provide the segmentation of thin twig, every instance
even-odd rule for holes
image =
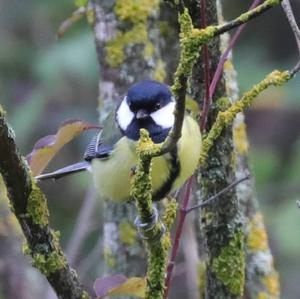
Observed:
[[[262,4],[251,10],[241,15],[237,18],[231,21],[221,25],[217,26],[217,30],[214,34],[215,37],[220,35],[237,27],[257,17],[270,9],[274,6],[282,2],[284,0],[279,0],[279,3],[276,2],[271,0],[265,0]]]
[[[300,60],[299,60],[295,67],[290,71],[291,76],[293,76],[298,72],[300,71]]]
[[[187,214],[196,209],[201,208],[205,206],[210,205],[214,200],[218,198],[222,195],[226,193],[239,184],[244,181],[249,179],[250,177],[250,175],[246,175],[248,176],[242,178],[235,181],[225,188],[216,194],[212,196],[203,202],[199,204],[192,207],[186,209],[185,211]]]
[[[91,222],[93,211],[95,210],[96,200],[96,195],[94,187],[91,186],[87,191],[83,202],[81,206],[79,214],[77,218],[74,230],[71,238],[68,244],[66,251],[67,256],[70,264],[74,266],[77,258],[80,252],[81,247],[84,241],[91,229]]]
[[[85,7],[80,7],[74,12],[72,14],[69,18],[63,21],[60,25],[57,32],[57,37],[59,38],[63,37],[63,36],[68,29],[75,23],[83,18],[87,13],[87,8]]]
[[[177,142],[181,136],[181,131],[184,117],[185,105],[185,97],[187,85],[188,75],[180,71],[180,75],[176,79],[177,81],[175,85],[180,86],[180,88],[176,88],[175,93],[174,91],[176,101],[175,114],[176,116],[174,125],[169,135],[168,135],[161,148],[151,155],[153,157],[162,155],[168,152],[176,146]],[[209,40],[237,27],[251,20],[265,12],[281,2],[282,0],[278,2],[271,0],[266,0],[264,3],[249,11],[241,15],[237,18],[227,23],[221,25],[215,26],[211,26],[212,32],[208,39],[203,38],[199,40],[198,47],[198,51],[206,44],[207,44]],[[194,35],[190,39],[190,40],[194,47]],[[198,34],[202,36],[203,31],[199,30]],[[180,57],[180,62],[185,58],[186,57]],[[190,70],[193,66],[193,62],[190,67]],[[179,70],[178,67],[176,73]]]
[[[209,90],[209,98],[212,99],[216,89],[216,87],[221,77],[224,65],[226,61],[231,50],[232,50],[240,36],[244,30],[247,24],[246,22],[245,24],[243,24],[237,29],[229,43],[228,46],[224,52],[221,56],[217,67],[210,85]],[[262,0],[254,0],[252,4],[249,9],[250,10],[256,7],[261,1]]]
[[[283,0],[281,4],[282,7],[286,15],[293,32],[295,37],[298,48],[299,54],[300,56],[300,30],[295,19],[293,11],[289,0]]]
[[[177,254],[179,246],[180,239],[186,215],[185,211],[187,207],[189,200],[191,191],[191,187],[193,179],[193,177],[190,177],[186,184],[185,192],[183,200],[181,209],[180,210],[179,218],[176,229],[174,241],[172,248],[171,256],[168,264],[167,271],[167,275],[165,281],[165,287],[164,298],[166,299],[168,296],[171,281],[176,259]]]
[[[83,277],[83,278],[87,276],[88,272],[90,272],[91,268],[97,265],[98,268],[100,268],[99,265],[99,256],[101,256],[103,249],[103,239],[102,235],[100,235],[94,246],[94,247],[83,260],[81,260],[79,265],[78,266],[78,273],[79,271],[81,277]]]
[[[211,99],[209,96],[210,77],[209,62],[209,56],[208,49],[207,45],[204,45],[203,48],[204,71],[205,94],[203,105],[202,113],[200,121],[200,128],[201,132],[204,132],[205,130],[206,123],[209,110],[209,109],[211,105]],[[206,17],[206,2],[205,0],[201,0],[200,19],[201,17],[201,28],[205,28],[207,24]]]
[[[289,0],[283,0],[281,4],[284,11],[286,15],[292,30],[295,37],[298,49],[298,52],[299,60],[297,64],[295,66],[290,72],[291,76],[294,76],[300,69],[300,30],[295,19],[293,11]]]

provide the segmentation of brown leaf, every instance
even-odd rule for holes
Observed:
[[[115,296],[119,295],[134,296],[144,298],[145,294],[146,284],[146,279],[139,277],[134,277],[128,278],[123,275],[115,275],[113,276],[108,276],[103,278],[99,278],[95,281],[94,285],[94,289],[98,299],[102,299],[106,296]]]
[[[65,144],[69,142],[77,136],[82,132],[91,129],[100,129],[100,126],[94,125],[84,121],[76,119],[72,119],[66,121],[61,124],[56,134],[46,136],[37,141],[31,153],[27,156],[27,160],[31,168],[33,175],[36,176],[40,174],[57,153]]]

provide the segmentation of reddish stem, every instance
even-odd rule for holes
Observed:
[[[210,78],[209,60],[208,49],[207,45],[204,45],[202,55],[203,53],[204,73],[205,93],[205,95],[203,103],[202,116],[200,122],[200,129],[202,133],[205,129],[208,114],[211,103],[211,100],[209,96]],[[200,13],[200,17],[201,25],[200,23],[201,28],[205,28],[207,24],[206,15],[206,0],[202,0],[201,2]]]
[[[205,96],[202,115],[200,125],[201,133],[205,130],[206,123],[209,110],[216,87],[221,77],[224,65],[228,56],[244,29],[247,24],[242,24],[237,30],[232,39],[231,39],[227,48],[221,57],[216,70],[213,77],[211,84],[210,83],[210,79],[209,60],[208,49],[206,45],[203,48],[204,72],[205,92]],[[185,219],[190,209],[187,208],[190,196],[191,191],[192,179],[194,178],[190,177],[186,184],[185,192],[182,204],[180,211],[179,218],[176,229],[174,242],[172,248],[171,257],[167,269],[167,275],[165,281],[165,286],[164,299],[167,299],[169,291],[176,258],[179,247],[180,240],[182,232]],[[206,0],[201,0],[201,9],[200,13],[201,21],[201,28],[206,28]],[[262,0],[254,0],[250,8],[251,9],[257,6]]]
[[[238,28],[230,41],[228,46],[223,54],[222,54],[215,72],[211,83],[209,89],[209,95],[210,103],[216,89],[216,87],[221,77],[223,70],[224,65],[226,61],[231,50],[232,50],[240,36],[244,29],[247,24],[248,23],[245,23]],[[262,0],[254,0],[252,4],[249,9],[250,10],[258,6],[261,1]]]
[[[190,196],[193,177],[190,177],[187,182],[186,185],[184,197],[182,203],[182,205],[180,209],[179,218],[176,229],[174,243],[173,243],[171,255],[167,270],[167,275],[165,281],[165,288],[164,299],[166,299],[168,295],[170,287],[172,275],[174,268],[176,258],[179,247],[180,240],[184,223],[186,215],[187,215],[187,208]]]

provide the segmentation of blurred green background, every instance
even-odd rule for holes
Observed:
[[[56,34],[60,24],[71,15],[75,8],[73,0],[50,0],[38,1],[0,0],[0,102],[7,111],[8,119],[15,131],[17,144],[24,155],[30,152],[35,142],[43,136],[55,133],[60,123],[69,118],[79,118],[95,123],[97,122],[98,71],[93,34],[85,19],[78,22],[67,32],[63,38],[57,39]],[[282,298],[297,299],[300,293],[300,264],[299,260],[300,248],[300,211],[296,205],[296,200],[300,198],[300,86],[299,76],[281,88],[271,89],[262,94],[247,116],[251,145],[251,163],[257,180],[257,193],[264,213],[276,266],[281,274]],[[245,91],[275,68],[281,69],[290,68],[297,60],[297,48],[286,19],[280,8],[275,8],[264,16],[251,22],[235,48],[234,56],[241,92]],[[43,183],[42,187],[48,196],[52,227],[61,230],[62,246],[67,246],[81,204],[89,184],[87,175],[80,175],[62,180],[57,183]],[[50,170],[78,161],[92,133],[85,133],[68,145],[54,160],[49,167]],[[251,1],[223,0],[225,16],[228,20],[250,7]],[[97,229],[99,225],[95,225],[94,233],[86,244],[87,249],[94,246],[97,239]],[[300,4],[294,0],[296,16],[300,17]],[[91,272],[91,276],[95,277],[97,273]]]

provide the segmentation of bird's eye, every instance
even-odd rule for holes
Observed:
[[[161,108],[161,104],[159,101],[158,103],[156,103],[154,108],[156,109],[154,110],[159,110]]]

